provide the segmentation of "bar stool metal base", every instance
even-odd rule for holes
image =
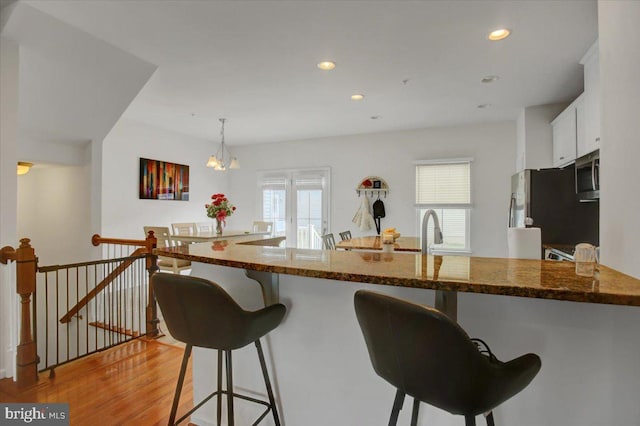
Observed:
[[[266,416],[271,411],[273,415],[275,425],[280,426],[280,422],[262,348],[260,341],[258,339],[255,343],[266,388],[269,400],[268,402],[244,395],[233,392],[232,357],[232,350],[218,350],[218,371],[217,390],[206,397],[185,414],[176,421],[175,419],[186,372],[188,361],[192,351],[192,345],[186,344],[181,367],[168,424],[172,426],[179,424],[212,398],[217,395],[217,425],[221,426],[222,410],[222,395],[226,395],[227,401],[228,426],[234,426],[234,419],[233,398],[239,398],[251,402],[263,405],[267,408],[257,419],[253,424],[254,426],[260,423]],[[226,359],[225,368],[227,383],[227,390],[222,390],[222,375],[223,351]]]
[[[388,425],[391,426],[397,426],[398,417],[403,405],[406,394],[399,389],[397,389],[391,414]],[[412,409],[411,426],[417,426],[419,410],[420,400],[414,398]],[[485,419],[488,426],[495,426],[492,410],[485,414]],[[465,416],[465,426],[476,426],[475,416]]]

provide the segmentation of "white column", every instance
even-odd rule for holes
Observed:
[[[637,246],[640,241],[640,227],[637,222],[640,209],[640,192],[637,187],[640,180],[640,168],[637,163],[640,156],[640,81],[638,77],[640,73],[640,28],[640,2],[630,1],[600,1],[598,3],[600,68],[601,74],[601,125],[602,131],[601,154],[601,175],[600,228],[601,260],[605,264],[635,277],[640,277],[640,253]]]
[[[91,215],[91,220],[90,225],[92,233],[101,233],[102,227],[102,175],[103,169],[102,165],[103,153],[103,140],[97,141],[93,140],[88,147],[89,162],[91,169],[90,209]]]
[[[18,159],[17,152],[18,138],[19,45],[0,37],[0,247],[8,246],[17,247],[17,235],[16,231],[17,215],[17,182],[16,167]],[[13,376],[15,364],[15,341],[17,334],[15,282],[15,264],[5,266],[0,264],[0,378]]]

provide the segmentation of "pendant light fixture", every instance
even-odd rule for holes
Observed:
[[[227,118],[221,118],[218,120],[222,123],[221,130],[221,144],[215,155],[211,155],[206,165],[207,166],[219,171],[224,171],[228,169],[239,169],[239,163],[236,157],[232,157],[229,151],[225,148],[224,131],[224,126]]]
[[[29,172],[31,168],[33,165],[33,163],[19,161],[17,164],[17,175],[23,175]]]

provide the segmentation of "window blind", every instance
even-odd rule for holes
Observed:
[[[470,172],[470,161],[464,162],[441,163],[419,164],[416,165],[416,205],[426,205],[434,207],[453,207],[462,208],[471,207]]]
[[[299,176],[294,178],[294,183],[297,189],[322,189],[324,186],[324,176],[305,175],[303,176]]]
[[[264,176],[260,179],[259,183],[262,189],[285,189],[288,177],[283,175],[272,175],[270,176]]]

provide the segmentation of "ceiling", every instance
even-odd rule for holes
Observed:
[[[23,2],[158,68],[124,112],[124,117],[204,139],[219,140],[219,117],[226,117],[225,136],[229,145],[271,142],[515,119],[522,107],[573,100],[582,90],[582,68],[578,62],[597,37],[597,4],[595,0],[559,1],[271,1],[59,0],[24,0]],[[505,26],[513,31],[508,39],[491,43],[486,37],[489,31]],[[335,71],[320,71],[315,64],[323,59],[337,62]],[[493,83],[480,82],[488,74],[501,77]],[[357,102],[349,99],[351,94],[364,93],[365,99]]]

